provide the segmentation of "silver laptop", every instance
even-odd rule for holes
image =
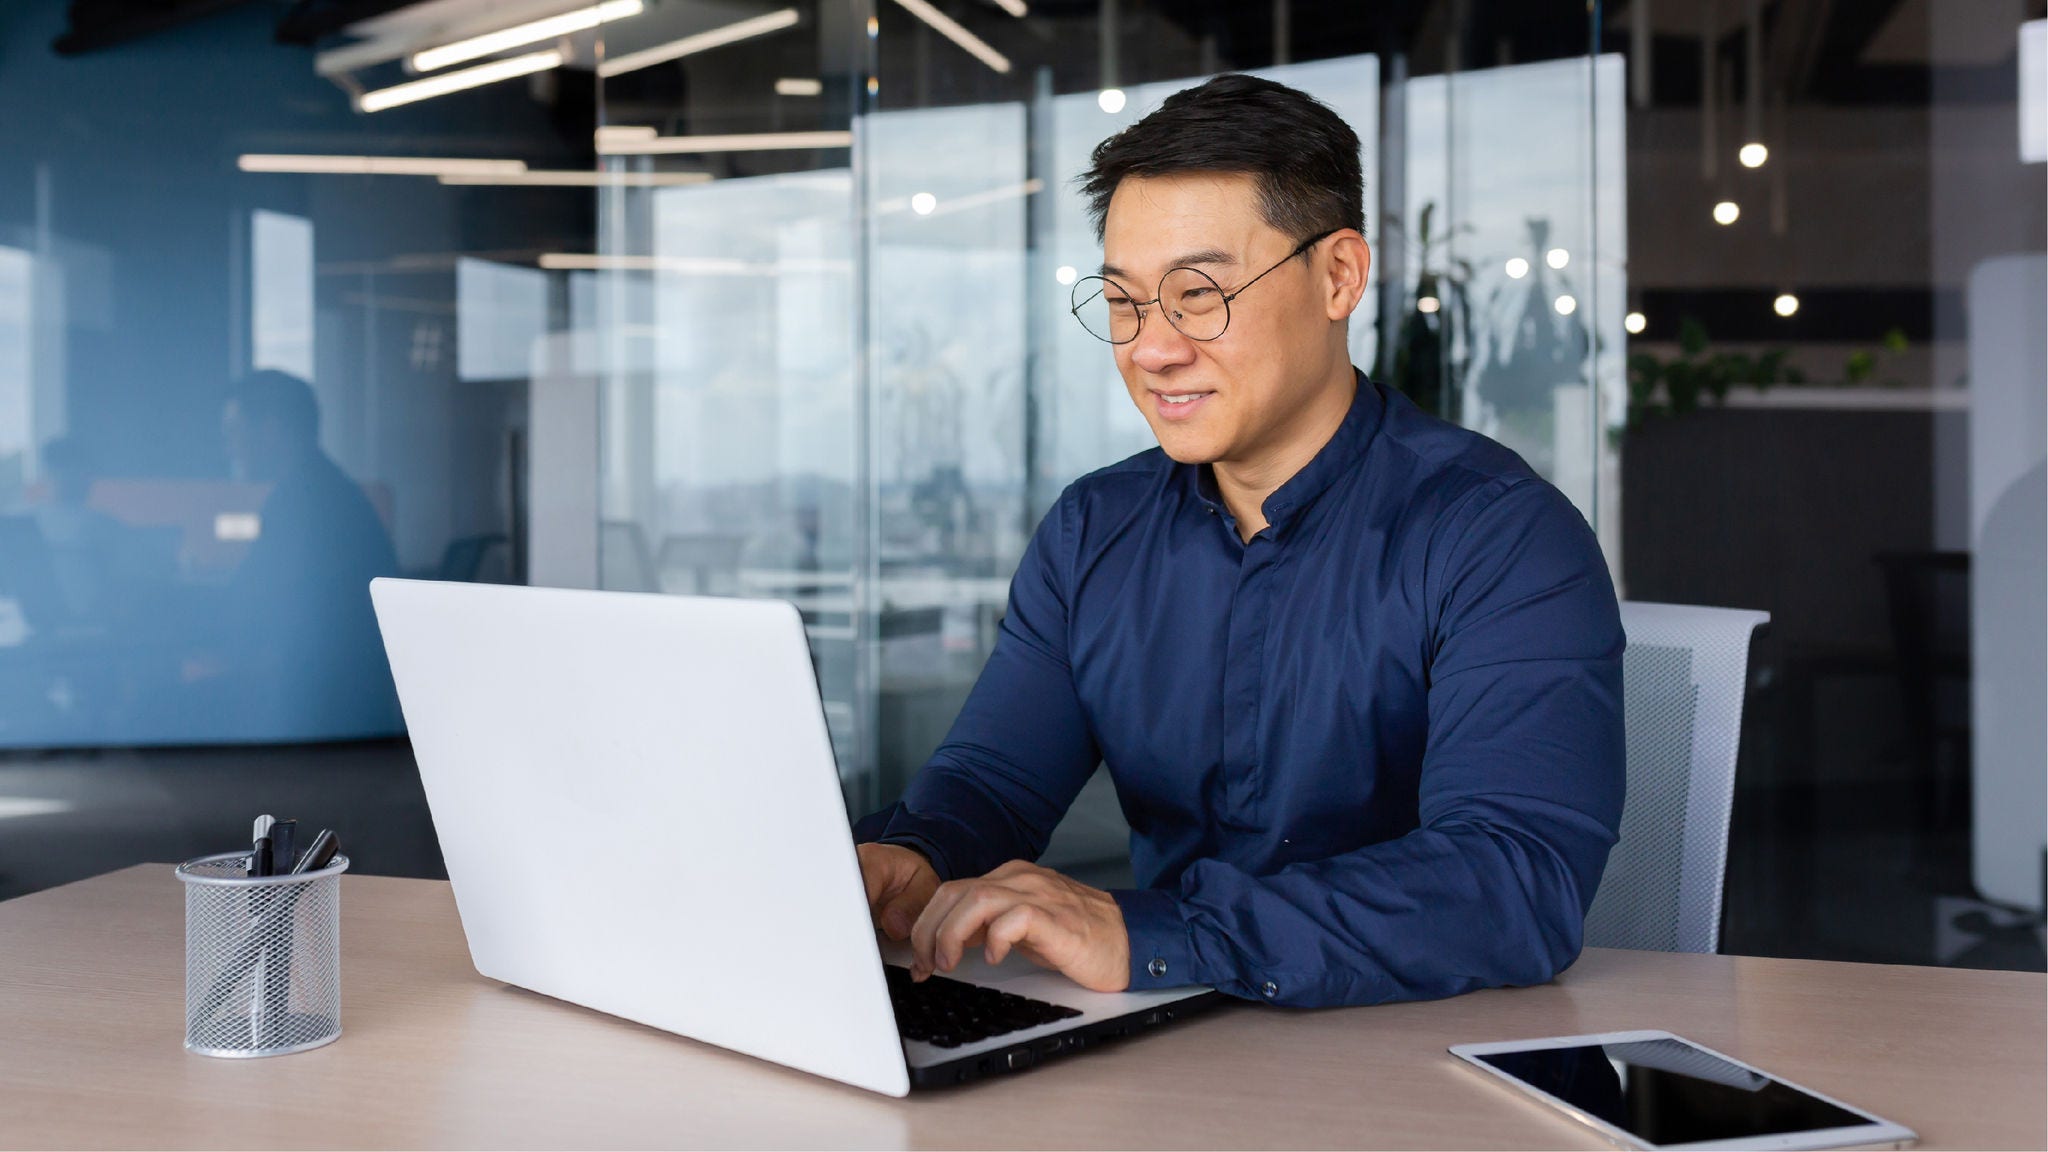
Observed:
[[[874,933],[802,622],[790,603],[377,579],[372,595],[473,962],[481,975],[780,1064],[890,1095],[1022,1068],[1182,1016],[1221,998],[1209,988],[1099,995],[1017,958],[992,968],[974,957],[949,977],[909,984],[904,950]]]

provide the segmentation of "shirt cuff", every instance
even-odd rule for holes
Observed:
[[[1134,992],[1185,986],[1200,982],[1194,971],[1194,956],[1188,927],[1180,914],[1179,897],[1169,891],[1157,889],[1122,889],[1109,892],[1122,912],[1130,948],[1130,974],[1128,990]]]
[[[894,844],[915,849],[926,858],[942,882],[960,878],[954,861],[971,857],[972,838],[955,822],[911,813],[900,801],[853,823],[853,836],[857,844],[870,842]]]
[[[944,868],[944,858],[935,844],[923,837],[912,833],[898,833],[879,836],[872,842],[904,847],[916,851],[925,858],[942,881],[950,878]]]

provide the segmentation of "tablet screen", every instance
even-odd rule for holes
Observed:
[[[1676,1145],[1867,1125],[1872,1120],[1678,1040],[1658,1039],[1622,1043],[1500,1052],[1471,1057],[1654,1145]]]

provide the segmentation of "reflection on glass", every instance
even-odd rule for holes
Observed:
[[[827,713],[843,765],[853,763],[855,499],[852,333],[852,181],[846,169],[824,169],[668,188],[613,190],[621,211],[644,221],[645,251],[606,255],[642,257],[638,270],[603,270],[594,290],[617,308],[604,418],[601,558],[603,586],[631,590],[783,597],[800,605],[813,641]]]
[[[302,50],[271,42],[278,12],[244,7],[198,29],[139,33],[106,55],[62,56],[47,49],[72,18],[89,29],[112,17],[40,0],[5,7],[8,66],[0,71],[0,103],[16,113],[0,124],[0,748],[290,742],[389,736],[401,731],[364,585],[376,575],[516,580],[523,571],[525,397],[536,329],[554,326],[557,307],[531,253],[589,235],[588,190],[442,185],[433,172],[481,162],[490,170],[566,168],[588,137],[565,150],[540,92],[525,87],[489,87],[365,118]],[[486,258],[519,288],[474,282],[461,265]],[[367,89],[404,71],[391,59],[356,69]],[[240,163],[241,156],[299,155],[293,164]]]
[[[1566,494],[1595,524],[1611,566],[1619,566],[1618,461],[1610,431],[1622,427],[1627,403],[1622,361],[1626,257],[1622,56],[1604,55],[1590,60],[1545,61],[1411,79],[1406,85],[1407,208],[1403,220],[1389,222],[1390,243],[1402,245],[1412,313],[1402,320],[1400,341],[1380,371],[1426,407],[1507,444]],[[1430,297],[1441,302],[1435,309],[1416,306]],[[1595,517],[1595,475],[1602,504]]]

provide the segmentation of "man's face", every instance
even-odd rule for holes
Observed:
[[[1158,305],[1148,306],[1137,339],[1115,347],[1115,359],[1130,394],[1168,455],[1183,463],[1252,463],[1284,441],[1326,387],[1332,371],[1332,324],[1319,247],[1273,270],[1229,306],[1229,324],[1221,337],[1207,341],[1192,340],[1169,323]],[[1105,216],[1104,274],[1140,301],[1153,299],[1163,275],[1175,267],[1196,267],[1231,294],[1292,250],[1298,241],[1267,225],[1258,208],[1255,178],[1244,174],[1183,174],[1148,178],[1126,177],[1116,188]]]
[[[224,408],[222,419],[222,434],[232,477],[238,480],[265,482],[276,480],[284,470],[286,451],[284,440],[275,422],[252,419],[235,400],[230,400]]]

